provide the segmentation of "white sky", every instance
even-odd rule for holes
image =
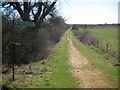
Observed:
[[[62,16],[66,18],[67,20],[66,22],[70,24],[102,24],[107,23],[111,24],[114,23],[118,23],[118,3],[120,0],[69,0],[65,1],[65,0],[61,2],[61,12]]]

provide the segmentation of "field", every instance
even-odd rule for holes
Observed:
[[[89,28],[85,29],[81,28],[79,29],[80,33],[81,31],[84,32],[84,30],[89,31],[92,35],[94,37],[98,39],[99,40],[101,40],[99,41],[105,45],[106,44],[110,45],[109,46],[109,50],[110,49],[113,51],[118,51],[118,28],[114,27],[100,27],[102,28],[92,27],[94,28]]]

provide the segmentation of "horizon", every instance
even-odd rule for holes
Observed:
[[[75,24],[76,25],[119,25],[120,23],[116,23],[108,24],[110,23],[107,23],[103,24]],[[73,24],[69,24],[69,25],[73,25]]]

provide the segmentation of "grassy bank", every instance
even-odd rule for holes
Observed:
[[[102,54],[98,52],[97,52],[93,49],[90,48],[86,45],[78,41],[73,35],[71,30],[67,31],[69,32],[69,36],[78,50],[85,56],[86,56],[86,59],[87,57],[90,61],[91,62],[93,63],[93,67],[98,69],[102,71],[108,78],[110,81],[109,81],[113,87],[117,87],[118,83],[118,71],[117,67],[110,65],[112,64],[107,63],[107,61],[104,57],[103,58],[104,54]]]
[[[77,82],[72,76],[69,70],[69,66],[67,62],[68,58],[68,52],[67,48],[68,46],[68,42],[66,38],[66,33],[65,33],[60,42],[57,44],[56,45],[53,49],[51,54],[46,60],[39,62],[41,61],[33,63],[32,63],[26,66],[23,65],[23,66],[17,68],[16,66],[17,71],[19,68],[19,73],[16,73],[16,78],[15,76],[16,80],[15,81],[11,81],[11,79],[10,81],[11,75],[7,76],[3,76],[4,83],[3,84],[8,86],[11,87],[20,87],[24,88],[22,87],[29,88],[74,88],[78,86]],[[21,70],[22,72],[22,70],[34,72],[34,74],[26,74],[20,73]]]

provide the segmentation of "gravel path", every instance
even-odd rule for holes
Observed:
[[[73,43],[68,36],[67,34],[67,38],[69,42],[68,48],[69,52],[69,59],[68,63],[70,64],[70,69],[73,76],[74,77],[78,80],[78,83],[81,88],[105,88],[110,87],[108,88],[112,87],[106,82],[107,78],[106,80],[105,75],[103,75],[103,73],[96,69],[92,67],[92,65],[87,58],[82,55],[75,47],[73,44]]]

